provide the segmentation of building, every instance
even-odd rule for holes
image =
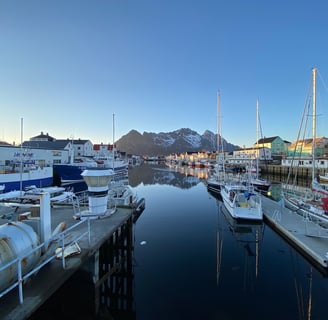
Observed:
[[[52,137],[48,134],[41,133],[41,134],[37,136],[30,138],[29,141],[23,141],[23,147],[26,148],[42,149],[62,151],[67,151],[68,157],[62,162],[57,162],[57,159],[52,159],[55,161],[52,163],[69,163],[74,159],[78,157],[90,157],[94,156],[93,145],[90,140],[84,140],[80,139],[76,140],[64,139],[56,139]]]
[[[29,165],[39,167],[43,167],[50,166],[54,163],[63,163],[68,162],[69,156],[69,150],[50,149],[36,148],[24,146],[10,146],[0,145],[0,172],[4,172],[9,168],[18,167],[21,161],[25,165]]]
[[[254,160],[258,159],[258,160],[263,162],[267,161],[271,161],[272,159],[271,149],[270,149],[266,147],[255,147],[253,148],[245,148],[233,151],[232,155],[229,155],[226,159],[227,162],[232,165],[239,165],[243,166],[250,165]]]
[[[307,139],[301,140],[299,140],[294,142],[289,146],[287,156],[290,157],[312,157],[313,141],[312,137]],[[315,141],[315,148],[316,152],[315,157],[327,157],[328,155],[328,139],[324,137],[318,137]]]
[[[254,145],[254,147],[265,147],[271,150],[272,157],[273,156],[279,156],[287,155],[288,150],[291,143],[287,141],[283,140],[278,136],[274,136],[274,137],[263,138],[258,140]]]

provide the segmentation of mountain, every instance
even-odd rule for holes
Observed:
[[[164,133],[162,132],[157,134],[149,132],[145,132],[142,134],[135,130],[132,130],[127,134],[121,137],[116,143],[117,149],[125,152],[129,154],[142,155],[166,155],[174,153],[205,151],[215,151],[217,148],[217,135],[212,132],[207,130],[201,135],[191,129],[183,128],[172,132]],[[229,152],[240,148],[240,147],[229,143],[224,139],[222,138],[223,151],[229,151]]]

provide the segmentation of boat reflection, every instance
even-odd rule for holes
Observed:
[[[223,271],[221,267],[222,263],[220,262],[224,259],[225,272],[233,272],[237,276],[243,277],[242,282],[244,291],[253,291],[255,287],[255,283],[259,272],[259,252],[263,237],[265,224],[261,220],[260,222],[248,221],[239,221],[231,217],[227,210],[221,201],[217,200],[218,210],[217,248],[217,285],[219,285],[221,274]],[[230,255],[232,251],[239,253],[240,260],[236,261],[231,260]]]

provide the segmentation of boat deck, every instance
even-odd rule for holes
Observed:
[[[303,217],[295,212],[284,207],[279,203],[262,195],[263,214],[269,225],[286,239],[302,254],[312,262],[313,262],[326,274],[328,270],[328,229],[322,227],[312,222],[307,220]]]

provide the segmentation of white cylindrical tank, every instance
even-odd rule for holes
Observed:
[[[29,253],[31,250],[39,245],[40,241],[38,236],[35,232],[32,227],[22,222],[11,222],[0,226],[0,268],[17,257],[22,258],[22,273],[23,275],[31,270],[35,266],[39,259],[41,254],[41,248],[30,254]],[[4,289],[13,283],[17,280],[17,264],[14,264],[0,272],[0,290]]]

